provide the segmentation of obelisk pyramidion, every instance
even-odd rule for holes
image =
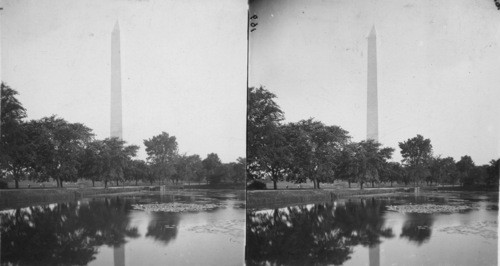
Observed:
[[[367,62],[367,139],[372,139],[378,142],[378,113],[377,78],[377,60],[376,37],[376,33],[374,25],[370,32],[368,37]]]
[[[120,41],[120,32],[118,22],[116,22],[112,32],[111,41],[111,105],[110,128],[110,136],[119,138],[121,141],[122,137],[122,107],[121,84],[121,76]]]

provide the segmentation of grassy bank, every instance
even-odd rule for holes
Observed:
[[[241,190],[245,190],[245,184],[243,183],[221,183],[219,184],[213,184],[215,185],[207,184],[192,184],[190,185],[184,184],[184,189],[228,189]]]
[[[278,208],[293,205],[326,202],[331,202],[336,199],[347,198],[355,196],[366,195],[384,194],[402,192],[410,189],[400,188],[369,188],[364,190],[354,189],[322,189],[318,190],[306,189],[280,190],[269,190],[247,191],[247,208],[252,209],[274,208]]]
[[[64,202],[77,200],[82,198],[108,195],[113,194],[128,193],[146,191],[158,191],[160,190],[159,186],[147,186],[127,186],[109,187],[106,189],[102,187],[85,187],[71,186],[63,188],[58,188],[36,187],[16,189],[6,189],[0,190],[0,210],[5,209],[25,207],[40,204],[46,204]],[[198,184],[184,185],[176,185],[168,184],[166,187],[167,190],[198,189],[227,189],[244,191],[246,185],[242,184],[226,183],[222,183],[217,185]]]
[[[116,187],[107,189],[101,188],[92,188],[78,189],[74,188],[52,189],[16,189],[0,190],[0,210],[2,209],[17,208],[29,206],[37,204],[46,204],[70,201],[73,201],[81,198],[112,194],[126,193],[143,191],[144,190],[149,190],[149,187]]]

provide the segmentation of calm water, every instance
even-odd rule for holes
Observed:
[[[271,210],[247,210],[246,258],[247,265],[410,265],[497,265],[498,235],[498,193],[477,196],[465,193],[441,193],[439,194],[403,195],[388,197],[354,199],[325,204],[316,204],[297,206]],[[404,214],[387,210],[386,205],[397,205],[411,203],[459,204],[473,206],[474,210],[450,214]]]
[[[200,191],[186,192],[176,195],[164,195],[154,194],[135,196],[98,198],[72,202],[1,211],[1,265],[183,265],[242,265],[244,258],[244,233],[245,215],[244,192],[233,192]],[[212,211],[181,213],[166,213],[162,212],[150,213],[132,209],[131,205],[137,203],[153,203],[156,202],[215,203],[222,206]]]

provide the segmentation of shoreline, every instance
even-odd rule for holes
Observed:
[[[410,189],[406,188],[373,188],[375,189],[351,190],[327,189],[312,190],[314,189],[300,190],[295,189],[291,190],[261,190],[247,191],[247,210],[266,209],[278,208],[301,204],[308,204],[328,202],[332,202],[336,200],[362,196],[379,195],[388,194],[386,195],[402,192],[413,192],[413,188]]]
[[[15,190],[11,189],[0,190],[0,210],[23,208],[35,205],[43,205],[57,203],[80,200],[81,199],[88,198],[112,196],[149,192],[160,192],[160,186],[134,186],[132,187],[125,187],[95,188],[62,188],[32,189],[19,189]],[[188,187],[183,189],[178,187],[166,187],[165,192],[170,193],[178,191],[202,191],[209,190],[211,189],[199,188],[192,189]],[[228,189],[221,189],[211,188],[215,190],[230,190]],[[236,189],[230,189],[236,191],[241,191]]]
[[[303,204],[309,204],[331,202],[336,200],[347,199],[355,197],[388,196],[398,193],[414,193],[414,187],[398,187],[396,188],[367,188],[362,190],[356,189],[300,189],[278,190],[257,190],[247,191],[247,210],[273,209]],[[475,191],[455,190],[448,189],[443,190],[424,188],[420,187],[418,193],[423,192],[473,192]],[[479,192],[489,192],[498,193],[498,190],[482,190]]]

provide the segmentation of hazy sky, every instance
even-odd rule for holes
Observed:
[[[257,29],[250,33],[250,86],[264,86],[278,96],[277,102],[285,113],[287,122],[314,117],[327,124],[338,125],[349,131],[354,141],[366,139],[366,103],[367,37],[372,25],[376,26],[378,58],[379,136],[380,143],[396,148],[394,159],[401,160],[398,143],[419,134],[431,139],[435,154],[453,157],[458,160],[463,155],[470,155],[478,165],[500,156],[500,109],[498,103],[500,99],[500,14],[492,0],[432,0],[410,1],[406,0],[372,1],[333,0],[329,1],[268,0],[264,1],[253,1],[250,5],[250,15],[258,14]]]
[[[111,0],[4,0],[1,16],[1,54],[2,80],[20,93],[19,99],[27,109],[29,119],[36,119],[55,114],[71,122],[81,122],[93,129],[99,139],[109,137],[110,103],[110,45],[111,34],[115,21],[119,21],[121,33],[123,118],[123,138],[130,144],[141,145],[140,158],[146,158],[142,140],[164,132],[177,137],[180,153],[198,154],[203,158],[210,152],[216,152],[224,163],[245,156],[246,70],[247,42],[247,3],[243,0],[153,0],[147,1]]]

